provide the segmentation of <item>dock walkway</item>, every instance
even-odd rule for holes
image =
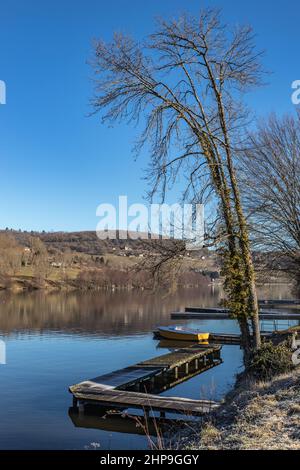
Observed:
[[[196,344],[191,346],[177,349],[166,354],[146,360],[132,366],[122,369],[73,385],[69,389],[73,396],[73,405],[99,405],[106,408],[140,408],[146,411],[153,410],[163,413],[167,411],[196,415],[208,412],[213,407],[217,406],[216,402],[203,400],[193,400],[176,397],[163,397],[153,394],[167,390],[182,382],[207,370],[218,365],[222,362],[220,355],[221,346],[207,346]]]
[[[296,305],[300,306],[300,299],[259,299],[258,301],[259,305],[271,305],[290,306]]]
[[[99,405],[104,406],[108,409],[113,408],[125,408],[142,409],[147,412],[152,411],[158,411],[162,413],[168,412],[188,414],[193,415],[201,415],[209,412],[218,406],[216,402],[205,400],[195,400],[176,397],[159,396],[157,395],[124,391],[116,389],[99,389],[98,391],[94,390],[92,393],[85,390],[73,393],[77,400],[93,405]]]
[[[231,319],[230,312],[228,309],[218,308],[186,307],[184,312],[171,312],[171,319],[201,319],[205,320],[222,319]],[[300,320],[300,313],[296,313],[282,310],[267,310],[261,309],[259,312],[259,318],[263,320]]]

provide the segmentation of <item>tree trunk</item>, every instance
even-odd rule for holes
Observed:
[[[251,318],[253,334],[253,345],[255,349],[259,349],[261,345],[260,325],[259,322],[259,311],[257,295],[254,277],[254,272],[252,263],[252,259],[251,261],[252,271],[250,276],[249,283],[249,288],[250,294],[249,303],[250,303],[249,307],[253,313]]]
[[[247,364],[248,366],[252,351],[251,337],[248,323],[247,318],[238,318],[239,327],[241,332],[241,346],[243,350],[244,354],[244,364],[247,368]]]
[[[234,196],[234,201],[240,232],[239,242],[243,257],[243,261],[245,268],[246,281],[248,285],[249,293],[248,304],[248,308],[251,318],[253,333],[253,343],[254,349],[259,349],[261,344],[259,321],[259,314],[257,294],[256,290],[254,269],[247,227],[243,212],[240,195],[232,162],[230,150],[227,146],[227,158],[231,183]]]
[[[249,291],[248,308],[251,318],[253,338],[253,345],[254,349],[259,349],[261,345],[261,341],[259,319],[259,312],[257,295],[255,281],[255,276],[253,263],[250,248],[250,244],[246,226],[245,220],[240,207],[240,211],[237,209],[241,233],[240,242],[241,248],[243,255],[243,259],[245,266],[245,273]],[[235,202],[239,206],[240,204],[239,199]]]

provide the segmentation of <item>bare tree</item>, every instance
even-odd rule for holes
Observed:
[[[5,233],[0,233],[0,276],[8,276],[15,275],[16,271],[21,267],[22,253],[22,247],[18,244],[16,240],[12,235]]]
[[[148,177],[151,187],[149,194],[150,198],[159,193],[163,201],[167,188],[181,175],[187,180],[183,195],[184,200],[202,202],[217,200],[218,219],[213,222],[214,229],[213,240],[221,246],[224,260],[225,287],[228,297],[228,305],[240,324],[245,351],[260,347],[260,339],[257,300],[253,266],[246,223],[242,208],[235,167],[236,150],[248,118],[248,111],[241,100],[244,92],[260,84],[261,71],[259,57],[254,48],[251,27],[239,27],[232,31],[221,23],[219,11],[203,10],[198,19],[185,16],[173,21],[160,21],[155,32],[144,43],[138,43],[126,36],[115,34],[114,39],[110,45],[100,41],[95,44],[95,96],[93,100],[94,110],[102,112],[103,120],[111,122],[121,120],[145,126],[135,147],[138,153],[145,145],[150,146],[151,160]],[[251,338],[248,319],[252,321],[254,344]]]
[[[29,240],[30,247],[31,251],[31,264],[33,268],[35,276],[39,283],[39,284],[43,285],[45,280],[50,273],[51,269],[48,259],[48,252],[46,247],[42,240],[38,237],[31,236]]]
[[[250,137],[250,144],[242,159],[241,169],[244,182],[243,186],[244,190],[243,198],[248,215],[248,219],[251,226],[254,246],[269,253],[269,261],[268,266],[288,272],[300,284],[300,111],[294,116],[286,116],[280,119],[274,115],[260,124],[257,132]]]
[[[142,246],[147,250],[147,256],[146,256],[136,264],[135,271],[138,273],[148,272],[151,276],[152,283],[151,284],[152,290],[163,289],[168,289],[171,294],[177,289],[178,277],[181,271],[183,258],[186,253],[186,246],[183,241],[170,238],[167,240],[152,240],[150,245],[146,240]]]

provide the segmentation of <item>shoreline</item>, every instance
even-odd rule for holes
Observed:
[[[189,436],[181,437],[182,448],[189,450],[300,450],[300,372],[299,368],[290,373],[280,375],[267,382],[245,382],[232,392],[230,400],[227,398],[219,411],[210,416],[210,420],[206,420],[203,425],[189,432]]]
[[[234,387],[228,392],[219,408],[204,417],[193,426],[189,426],[182,434],[175,437],[180,448],[188,450],[300,450],[300,366],[295,366],[289,371],[284,372],[265,380],[257,379],[245,371],[238,375]],[[300,327],[295,327],[285,331],[283,336],[275,334],[272,341],[274,345],[283,344],[285,339],[300,331]]]
[[[0,279],[0,292],[9,292],[13,293],[39,291],[55,292],[64,291],[80,291],[84,292],[91,291],[121,291],[144,290],[150,290],[153,288],[149,283],[144,285],[140,283],[136,284],[127,283],[118,285],[104,279],[101,284],[97,283],[97,279],[93,282],[92,278],[89,283],[83,282],[80,278],[80,274],[86,271],[79,271],[78,277],[62,278],[47,278],[41,279],[35,276],[13,275],[7,277],[3,280]],[[223,285],[222,279],[215,282],[210,282],[209,278],[203,276],[199,283],[194,284],[190,283],[183,284],[179,283],[176,288],[192,289],[196,289],[204,285],[211,288],[218,288],[222,289]],[[272,280],[263,283],[257,282],[257,287],[265,287],[279,285],[285,285],[293,287],[293,282],[285,278]]]

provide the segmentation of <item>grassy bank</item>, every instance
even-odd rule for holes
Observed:
[[[231,399],[230,404],[225,404],[219,412],[217,416],[213,417],[199,429],[194,430],[185,443],[185,447],[192,449],[234,449],[238,450],[253,449],[271,450],[280,449],[300,449],[300,370],[288,374],[282,375],[267,382],[254,382],[237,390],[235,396]]]
[[[257,381],[244,378],[234,390],[226,398],[225,402],[220,409],[212,414],[202,422],[185,431],[184,436],[180,436],[180,448],[199,450],[255,450],[300,449],[300,369],[298,368],[290,372],[278,376],[266,381]]]

